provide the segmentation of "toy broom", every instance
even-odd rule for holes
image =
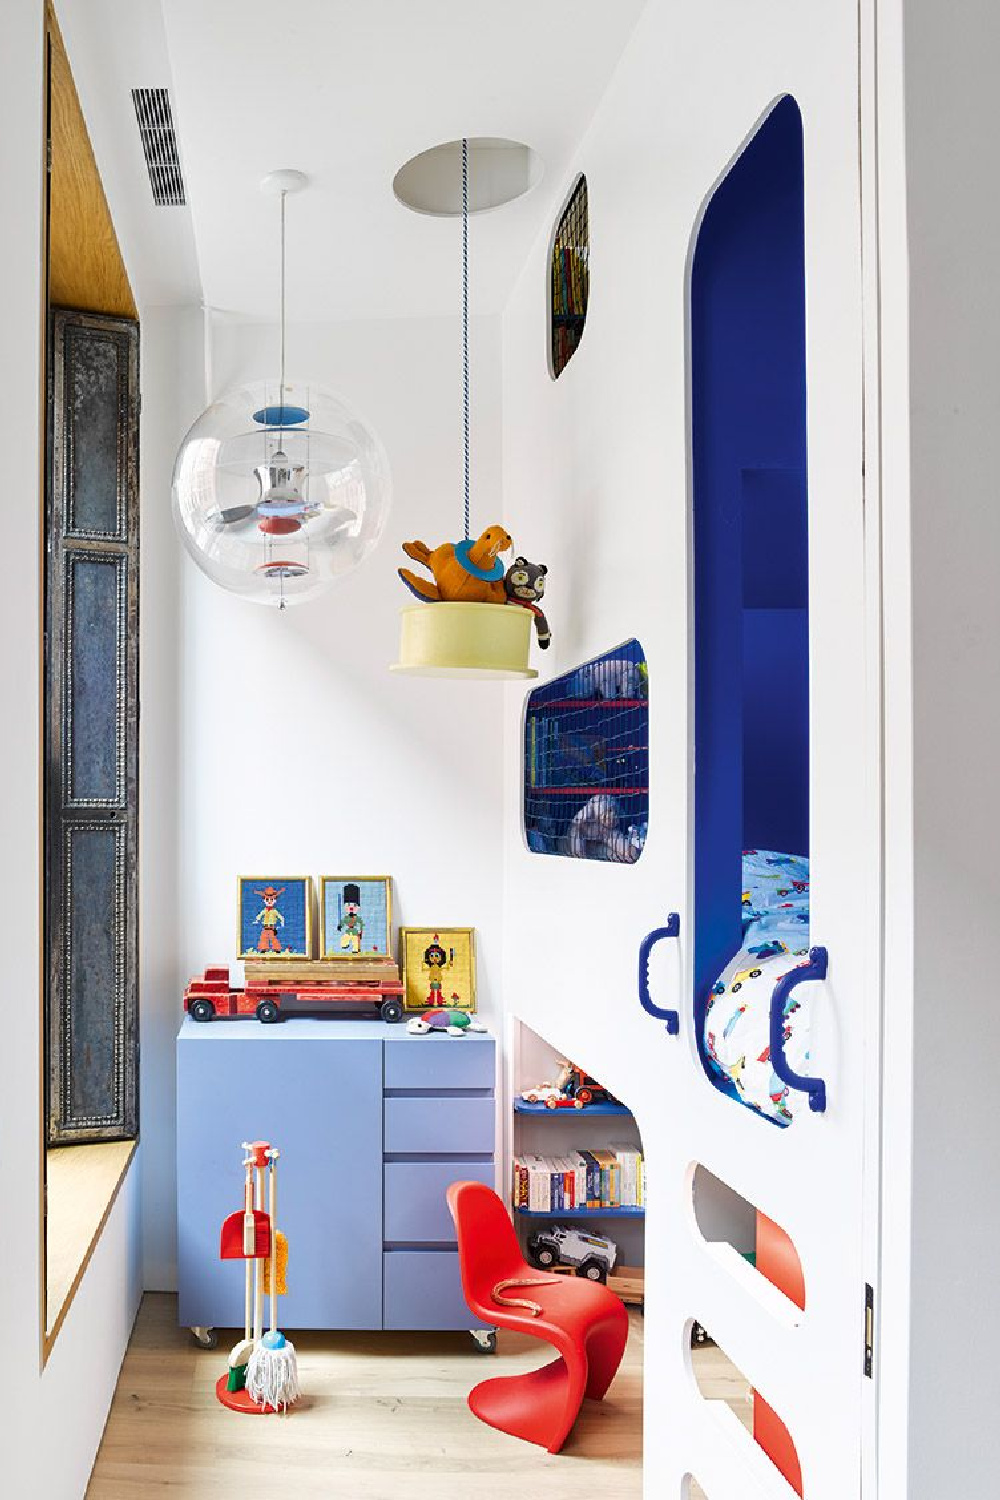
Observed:
[[[244,1339],[236,1344],[230,1354],[228,1362],[227,1391],[234,1392],[244,1389],[246,1370],[254,1344],[251,1328],[252,1313],[256,1310],[257,1300],[253,1293],[258,1276],[259,1257],[267,1255],[271,1249],[271,1226],[267,1215],[259,1208],[254,1208],[254,1193],[253,1176],[254,1158],[250,1153],[253,1149],[249,1143],[243,1142],[245,1179],[243,1212],[229,1215],[222,1225],[220,1251],[221,1258],[243,1258],[245,1266],[245,1320]],[[253,1332],[259,1336],[259,1329]]]
[[[282,1258],[280,1240],[276,1230],[276,1165],[280,1152],[270,1147],[267,1151],[269,1179],[269,1221],[271,1252],[268,1263],[269,1277],[269,1331],[257,1339],[246,1370],[246,1390],[248,1397],[264,1409],[283,1410],[297,1399],[299,1391],[295,1348],[277,1328],[277,1303],[279,1262]]]

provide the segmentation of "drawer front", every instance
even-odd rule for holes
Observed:
[[[490,1038],[414,1036],[404,1035],[395,1040],[387,1038],[385,1044],[385,1089],[493,1089],[495,1080],[495,1044]]]
[[[384,1240],[388,1243],[413,1244],[455,1244],[455,1231],[445,1198],[446,1191],[452,1182],[465,1180],[481,1182],[493,1188],[495,1175],[493,1161],[451,1159],[445,1162],[387,1162],[384,1166]]]
[[[457,1251],[387,1251],[383,1258],[384,1284],[383,1307],[385,1328],[396,1330],[444,1330],[481,1328],[485,1326],[468,1308],[463,1295]]]
[[[494,1148],[495,1104],[493,1096],[467,1097],[443,1095],[414,1097],[389,1097],[384,1100],[384,1151],[388,1154],[401,1153],[446,1155],[457,1152],[492,1154]]]

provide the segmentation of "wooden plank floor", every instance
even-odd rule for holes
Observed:
[[[234,1337],[222,1332],[218,1350],[202,1351],[176,1323],[176,1298],[163,1294],[147,1294],[140,1309],[88,1491],[88,1500],[135,1500],[165,1495],[198,1500],[274,1500],[274,1495],[368,1500],[462,1500],[473,1494],[488,1500],[521,1500],[530,1493],[552,1500],[578,1500],[581,1494],[599,1494],[602,1500],[640,1500],[643,1318],[633,1311],[626,1359],[604,1403],[586,1403],[562,1455],[554,1456],[486,1427],[471,1416],[465,1402],[471,1385],[489,1375],[526,1370],[545,1361],[539,1341],[501,1332],[498,1359],[478,1355],[466,1334],[297,1334],[302,1399],[291,1417],[239,1418],[217,1404],[213,1388]],[[718,1352],[708,1349],[694,1354],[699,1363]]]

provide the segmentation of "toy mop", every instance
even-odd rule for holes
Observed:
[[[245,1179],[244,1210],[228,1216],[222,1227],[220,1257],[245,1260],[245,1336],[230,1352],[227,1371],[216,1383],[217,1398],[229,1409],[256,1415],[287,1409],[299,1394],[294,1346],[276,1329],[276,1297],[286,1291],[287,1240],[276,1228],[276,1165],[279,1152],[264,1141],[243,1142]],[[265,1285],[270,1289],[270,1327],[265,1335],[262,1328]],[[264,1210],[264,1171],[268,1171],[268,1211]]]
[[[272,1250],[268,1263],[269,1280],[269,1330],[256,1344],[247,1367],[246,1388],[248,1396],[262,1405],[264,1409],[285,1410],[299,1395],[296,1357],[294,1347],[277,1328],[276,1314],[278,1265],[280,1257],[276,1229],[276,1167],[280,1153],[275,1149],[268,1149],[269,1210]]]

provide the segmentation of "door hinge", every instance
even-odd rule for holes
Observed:
[[[873,1378],[874,1344],[875,1302],[874,1290],[872,1286],[866,1283],[865,1290],[864,1354],[864,1375],[869,1379]]]

